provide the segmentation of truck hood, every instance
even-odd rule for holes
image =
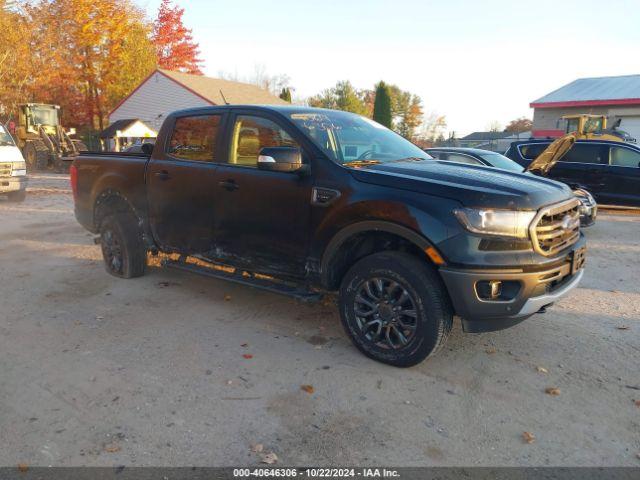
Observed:
[[[23,161],[22,155],[19,149],[15,146],[0,146],[0,163],[9,162],[16,162]]]
[[[371,165],[359,168],[348,167],[355,179],[362,182],[393,188],[398,188],[456,200],[468,207],[479,207],[513,209],[537,209],[542,206],[562,201],[572,197],[571,189],[562,183],[528,174],[518,173],[487,167],[453,163],[433,160],[407,161]]]

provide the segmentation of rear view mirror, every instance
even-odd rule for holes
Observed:
[[[258,160],[258,168],[264,170],[284,172],[304,172],[308,170],[308,165],[303,164],[301,150],[295,147],[265,147],[260,150]]]
[[[143,143],[141,147],[142,152],[146,155],[151,155],[153,151],[154,147],[154,145],[150,143]]]

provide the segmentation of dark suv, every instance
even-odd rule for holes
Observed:
[[[442,346],[451,330],[454,313],[460,316],[466,332],[492,331],[515,325],[576,288],[584,272],[585,242],[580,230],[577,200],[566,185],[535,176],[434,160],[407,140],[367,118],[345,112],[297,107],[249,106],[228,105],[175,112],[165,120],[151,155],[81,155],[70,169],[76,217],[83,226],[98,235],[108,273],[127,279],[145,274],[147,252],[167,254],[164,265],[308,299],[324,292],[339,292],[339,307],[343,325],[356,346],[365,354],[380,361],[399,366],[415,365]]]
[[[574,188],[584,188],[594,196],[600,205],[640,207],[640,148],[634,144],[620,142],[596,140],[578,140],[569,152],[548,171],[547,176],[566,183]],[[513,142],[505,155],[526,167],[543,152],[553,140],[530,140]]]

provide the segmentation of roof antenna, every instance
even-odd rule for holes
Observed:
[[[221,89],[219,90],[223,100],[225,104],[225,105],[229,105],[229,103],[226,99]]]

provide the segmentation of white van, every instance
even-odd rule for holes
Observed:
[[[26,164],[22,155],[11,136],[1,124],[0,127],[0,195],[7,195],[9,201],[20,202],[26,198],[26,185],[27,181],[26,172]]]

